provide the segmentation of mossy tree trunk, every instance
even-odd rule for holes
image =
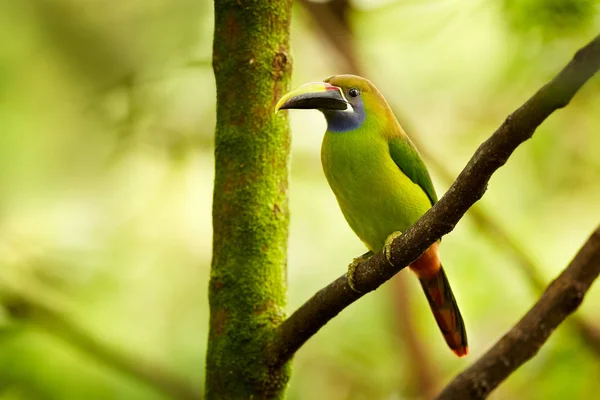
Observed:
[[[272,367],[267,359],[265,350],[275,327],[283,320],[286,294],[286,261],[288,226],[288,167],[290,139],[288,122],[286,113],[274,113],[275,102],[288,89],[291,72],[291,60],[289,54],[289,29],[291,14],[291,0],[215,0],[215,22],[213,64],[217,88],[217,119],[215,149],[216,170],[213,205],[213,257],[209,292],[210,308],[210,329],[207,358],[206,395],[208,399],[259,399],[282,398],[289,376],[289,365]]]

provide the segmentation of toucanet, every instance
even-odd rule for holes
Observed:
[[[317,109],[324,114],[328,126],[324,136],[321,151],[322,166],[328,182],[336,197],[342,212],[350,227],[368,248],[369,252],[351,264],[347,275],[349,284],[353,286],[353,271],[357,264],[369,255],[383,250],[389,259],[389,248],[392,240],[415,223],[438,199],[427,169],[417,150],[398,122],[383,96],[369,80],[353,75],[337,75],[320,82],[306,84],[284,95],[276,104],[276,111],[284,109]],[[468,351],[467,338],[464,323],[439,257],[439,242],[435,242],[409,268],[417,275],[439,328],[452,351],[459,356],[465,356]]]

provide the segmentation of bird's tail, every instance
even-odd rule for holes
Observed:
[[[463,320],[456,301],[452,292],[449,282],[443,269],[440,264],[439,270],[434,275],[428,276],[424,276],[416,271],[419,276],[420,282],[436,321],[443,335],[446,342],[450,348],[457,356],[462,357],[468,354],[468,348],[466,332]]]

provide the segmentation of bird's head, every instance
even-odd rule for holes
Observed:
[[[283,109],[317,109],[325,115],[328,125],[328,130],[334,132],[345,132],[360,128],[364,123],[377,117],[387,116],[390,111],[386,101],[373,84],[367,79],[353,75],[337,75],[326,79],[322,82],[314,82],[306,84],[284,95],[278,102],[276,106],[276,111]]]

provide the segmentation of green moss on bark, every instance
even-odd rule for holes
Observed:
[[[287,117],[284,113],[274,114],[274,107],[278,98],[288,89],[291,72],[291,62],[289,54],[289,29],[291,14],[291,0],[216,0],[213,64],[217,87],[217,116],[215,160],[216,168],[213,205],[213,255],[209,295],[211,314],[207,360],[206,393],[208,399],[260,399],[283,398],[289,375],[289,366],[270,367],[266,357],[265,349],[274,328],[283,320],[286,294],[286,265],[288,222],[287,188],[290,139]]]

